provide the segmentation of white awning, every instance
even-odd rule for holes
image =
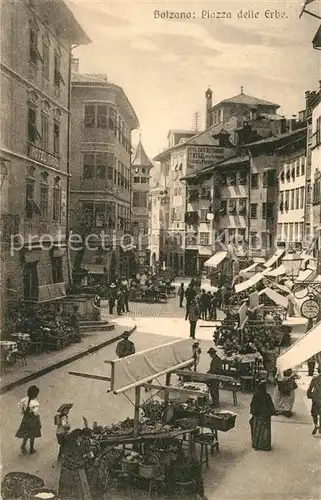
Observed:
[[[207,260],[204,264],[204,266],[209,267],[215,268],[216,267],[226,258],[228,252],[224,251],[218,251]]]
[[[314,355],[321,351],[321,323],[319,323],[301,338],[286,351],[282,355],[278,357],[277,362],[277,367],[282,371],[295,367],[299,365],[307,360]]]
[[[286,271],[283,264],[279,265],[277,268],[265,273],[263,273],[267,276],[272,277],[276,277],[284,275],[286,272]]]
[[[268,268],[273,266],[278,260],[285,252],[285,249],[278,249],[274,255],[265,263],[264,262],[264,267]]]
[[[255,262],[246,268],[241,270],[239,274],[241,276],[246,276],[248,274],[254,273],[256,269],[259,265],[260,264]]]
[[[236,284],[235,287],[235,292],[238,293],[239,293],[248,289],[255,285],[259,282],[264,278],[264,275],[261,273],[257,273],[256,275],[245,281],[239,284]]]
[[[311,269],[308,268],[308,269],[300,271],[298,276],[296,280],[295,279],[295,283],[300,282],[302,282],[311,278],[315,271]]]
[[[268,287],[264,289],[259,292],[259,296],[265,295],[277,305],[281,306],[287,309],[288,305],[288,298],[283,296],[275,291]]]

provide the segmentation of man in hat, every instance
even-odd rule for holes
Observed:
[[[63,447],[66,441],[66,437],[69,433],[70,429],[68,418],[69,412],[73,405],[69,403],[67,404],[63,404],[58,408],[57,413],[55,417],[55,425],[57,426],[56,433],[57,440],[60,447],[58,456],[58,460],[62,458],[63,452]]]
[[[218,356],[214,347],[210,347],[207,352],[211,359],[210,368],[207,373],[212,374],[220,374],[222,371],[222,361]],[[220,381],[212,379],[208,383],[212,400],[213,407],[219,407],[219,387]]]
[[[117,344],[116,351],[116,355],[120,358],[122,358],[131,355],[135,353],[135,346],[133,342],[129,340],[130,333],[126,330],[123,334],[123,339]]]

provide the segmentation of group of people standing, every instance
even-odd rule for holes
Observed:
[[[196,327],[198,319],[207,320],[217,320],[217,310],[225,306],[227,302],[227,296],[229,293],[226,287],[222,286],[215,292],[207,291],[206,293],[205,289],[200,290],[198,286],[193,281],[185,288],[184,283],[181,283],[178,291],[179,303],[179,307],[182,308],[185,300],[185,320],[189,319],[190,325],[190,337],[195,338]]]
[[[115,306],[117,313],[120,317],[124,312],[129,312],[129,284],[127,279],[124,277],[121,279],[116,279],[116,281],[110,284],[108,291],[109,314],[113,315],[114,311]]]

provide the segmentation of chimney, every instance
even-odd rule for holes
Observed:
[[[71,71],[74,73],[79,73],[79,59],[77,58],[72,58],[71,67]]]
[[[212,124],[212,117],[210,111],[212,107],[212,92],[210,88],[209,86],[205,94],[206,100],[206,129],[208,129]]]

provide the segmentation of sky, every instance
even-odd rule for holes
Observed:
[[[80,73],[102,73],[107,75],[108,80],[122,87],[130,100],[140,121],[140,130],[133,133],[133,144],[137,143],[140,132],[146,152],[152,158],[167,147],[167,134],[169,129],[192,129],[195,113],[199,113],[199,130],[205,127],[205,92],[209,85],[213,93],[213,105],[224,99],[240,93],[240,87],[244,86],[244,93],[274,102],[281,106],[279,113],[290,117],[305,107],[304,92],[318,88],[321,77],[321,52],[313,49],[311,43],[320,22],[306,13],[299,19],[303,0],[260,0],[249,2],[241,0],[184,1],[176,2],[169,0],[67,0],[68,5],[93,42],[87,46],[76,49],[73,56],[80,58]],[[191,13],[191,19],[156,18],[155,11],[173,13]],[[321,0],[314,0],[309,6],[309,10],[321,13]],[[271,17],[276,10],[285,17]],[[213,16],[207,19],[207,11]]]

